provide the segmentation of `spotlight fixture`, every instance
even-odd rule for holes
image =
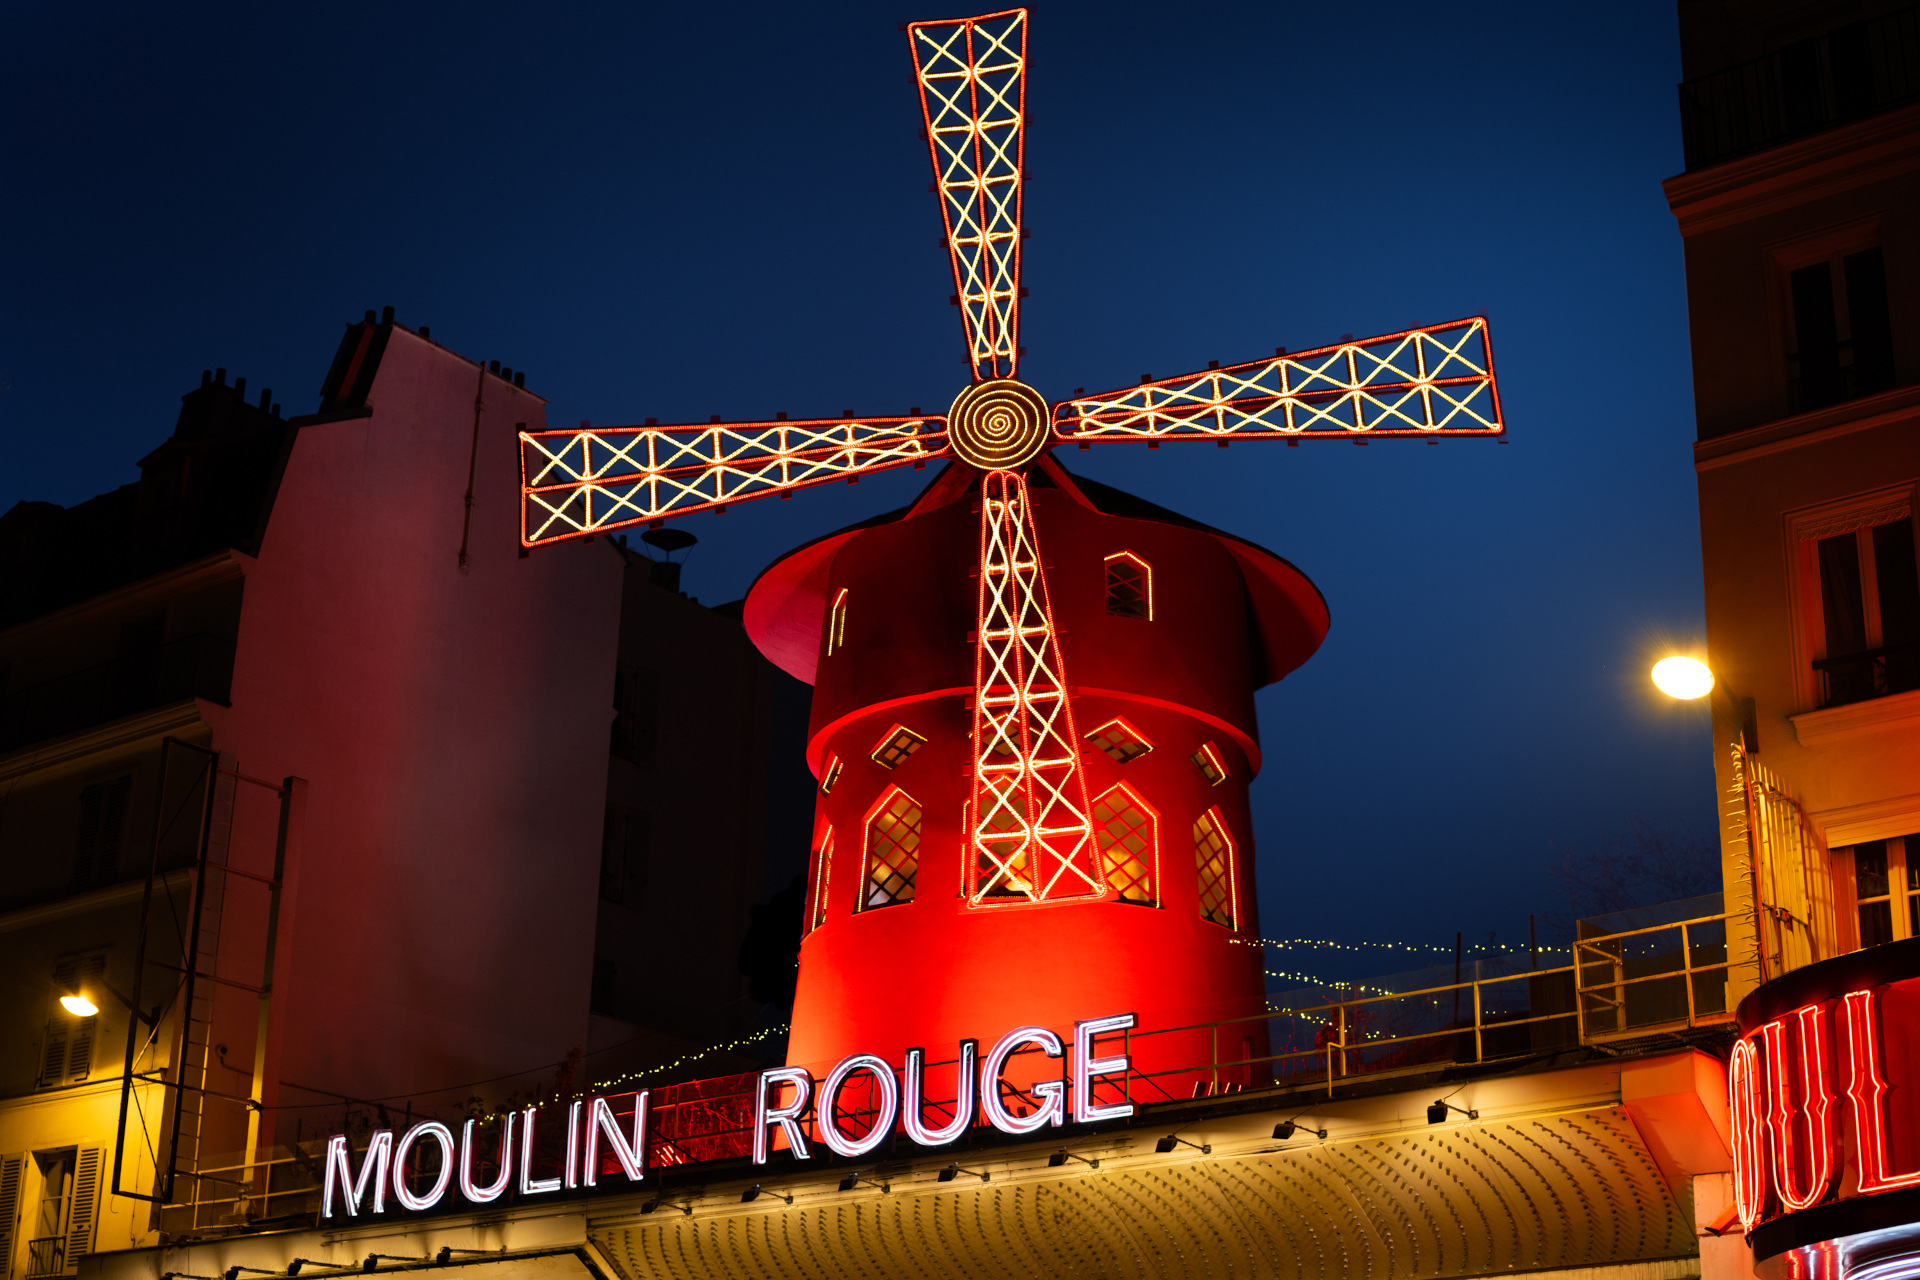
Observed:
[[[290,1277],[298,1276],[303,1268],[310,1267],[317,1267],[332,1270],[345,1269],[353,1264],[339,1264],[296,1257],[289,1262],[285,1273]]]
[[[763,1193],[782,1200],[790,1206],[794,1201],[794,1195],[764,1188],[759,1184],[755,1184],[742,1192],[741,1197],[741,1203],[751,1203],[760,1197]]]
[[[1297,1117],[1277,1123],[1272,1132],[1272,1137],[1277,1140],[1286,1140],[1291,1138],[1298,1129],[1323,1141],[1328,1137],[1326,1128],[1314,1129],[1297,1124]]]
[[[1178,1145],[1193,1147],[1205,1154],[1211,1154],[1211,1144],[1196,1144],[1175,1134],[1171,1134],[1157,1141],[1155,1149],[1158,1153],[1172,1153]]]
[[[432,1260],[437,1264],[444,1267],[450,1265],[452,1255],[457,1254],[486,1255],[495,1251],[452,1248],[448,1246],[442,1246]]]
[[[1048,1166],[1054,1168],[1063,1166],[1070,1160],[1076,1160],[1086,1164],[1095,1169],[1100,1168],[1100,1162],[1097,1158],[1089,1159],[1070,1152],[1063,1147],[1048,1155]]]
[[[1464,1115],[1470,1120],[1476,1120],[1480,1117],[1477,1110],[1458,1107],[1443,1100],[1437,1100],[1426,1109],[1428,1124],[1440,1124],[1447,1120],[1449,1112],[1457,1112]]]
[[[662,1208],[678,1209],[687,1216],[691,1216],[693,1209],[691,1204],[676,1204],[659,1199],[655,1199],[642,1204],[640,1210],[642,1214],[651,1214]]]
[[[964,1173],[970,1176],[976,1176],[983,1182],[990,1181],[990,1172],[975,1171],[962,1168],[956,1160],[938,1171],[938,1181],[943,1183],[952,1181],[960,1174]]]
[[[266,1275],[278,1275],[277,1271],[235,1265],[228,1267],[224,1273],[224,1280],[238,1280],[243,1273]]]
[[[863,1184],[877,1187],[883,1193],[890,1194],[891,1188],[889,1183],[875,1179],[869,1174],[857,1170],[840,1179],[839,1190],[843,1192],[853,1190]]]

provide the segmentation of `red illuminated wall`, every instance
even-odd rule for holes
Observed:
[[[1264,1008],[1247,784],[1261,764],[1252,692],[1306,660],[1326,632],[1326,608],[1306,578],[1275,556],[1108,489],[1076,486],[1049,461],[1029,476],[1043,560],[1080,734],[1123,716],[1155,749],[1125,765],[1084,743],[1089,799],[1125,782],[1157,822],[1156,906],[1105,901],[969,905],[964,889],[976,588],[977,486],[963,465],[936,482],[908,517],[835,536],[791,554],[764,573],[746,601],[748,629],[769,657],[815,685],[808,756],[817,777],[835,757],[842,765],[831,791],[817,800],[816,850],[830,827],[835,848],[824,886],[816,853],[809,903],[824,901],[824,920],[804,938],[788,1062],[823,1071],[846,1053],[875,1052],[895,1060],[910,1045],[948,1059],[961,1038],[991,1039],[1025,1022],[1069,1031],[1073,1020],[1136,1011],[1147,1029],[1256,1013]],[[869,818],[897,786],[923,811],[914,900],[861,911]],[[1233,842],[1234,928],[1200,918],[1193,835],[1194,820],[1212,810]],[[1152,567],[1153,618],[1108,616],[1105,560],[1128,551]],[[896,723],[925,738],[927,744],[891,770],[870,757]],[[1206,1060],[1209,1042],[1203,1033],[1147,1054],[1160,1064]],[[825,655],[826,616],[842,589],[847,592],[844,643]],[[1209,743],[1229,776],[1211,786],[1189,756]],[[1250,1046],[1233,1033],[1222,1040],[1222,1059],[1245,1059]],[[1170,1093],[1190,1090],[1184,1079],[1166,1081]]]
[[[388,329],[372,381],[334,414],[298,426],[258,558],[248,561],[231,708],[210,708],[216,739],[249,775],[308,779],[306,822],[282,917],[269,1103],[311,1104],[326,1097],[282,1086],[286,1081],[366,1098],[550,1063],[584,1040],[622,567],[605,546],[574,546],[523,559],[516,544],[516,424],[541,425],[543,401],[489,373],[475,445],[476,365],[394,325]],[[469,566],[458,565],[470,457],[475,489]],[[280,1111],[278,1131],[284,1141],[300,1111]]]

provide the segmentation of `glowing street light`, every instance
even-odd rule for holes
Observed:
[[[84,995],[78,993],[60,997],[60,1004],[70,1015],[83,1018],[96,1016],[99,1011],[97,1006]]]
[[[1706,696],[1715,686],[1715,677],[1707,666],[1695,658],[1683,656],[1670,656],[1655,663],[1650,673],[1652,680],[1661,691],[1671,697],[1682,700],[1690,700]]]

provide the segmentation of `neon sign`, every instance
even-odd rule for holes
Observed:
[[[1916,1105],[1920,1044],[1913,1036],[1914,1015],[1920,1003],[1920,979],[1909,979],[1808,1003],[1761,1023],[1736,1043],[1728,1060],[1735,1204],[1743,1229],[1835,1199],[1920,1185],[1920,1105]]]
[[[1136,1110],[1131,1102],[1099,1102],[1095,1084],[1131,1069],[1129,1053],[1096,1051],[1096,1039],[1120,1035],[1139,1025],[1135,1013],[1078,1021],[1069,1042],[1045,1027],[1021,1026],[1008,1031],[982,1056],[976,1040],[961,1041],[954,1067],[958,1095],[950,1105],[933,1106],[926,1095],[927,1062],[922,1048],[909,1049],[898,1069],[875,1053],[844,1057],[818,1084],[804,1067],[784,1066],[760,1071],[753,1088],[752,1162],[758,1166],[771,1159],[776,1132],[795,1160],[812,1159],[809,1135],[837,1156],[855,1160],[878,1149],[898,1128],[910,1142],[925,1149],[949,1145],[974,1127],[976,1114],[1002,1133],[1017,1137],[1050,1127],[1129,1118]],[[557,1136],[544,1128],[554,1117],[533,1106],[503,1116],[497,1140],[477,1134],[475,1120],[466,1120],[458,1139],[440,1120],[422,1120],[397,1137],[391,1128],[372,1132],[355,1172],[347,1135],[333,1135],[325,1148],[321,1220],[385,1213],[390,1205],[415,1213],[437,1208],[455,1191],[470,1204],[490,1204],[514,1187],[522,1198],[597,1186],[609,1176],[640,1184],[646,1178],[650,1090],[575,1100],[564,1111],[564,1131]],[[1061,1064],[1058,1077],[1032,1080],[1016,1091],[1023,1105],[1010,1107],[1002,1093],[1015,1087],[1004,1078],[1010,1058],[1037,1053]],[[840,1102],[856,1085],[866,1085],[865,1132],[848,1132]],[[490,1181],[479,1181],[487,1165],[495,1167]]]

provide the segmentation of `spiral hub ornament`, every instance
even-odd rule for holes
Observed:
[[[1047,447],[1050,437],[1050,408],[1035,389],[1015,379],[996,379],[973,383],[954,400],[948,416],[949,439],[954,452],[965,462],[986,471],[1019,469],[1034,459]]]

